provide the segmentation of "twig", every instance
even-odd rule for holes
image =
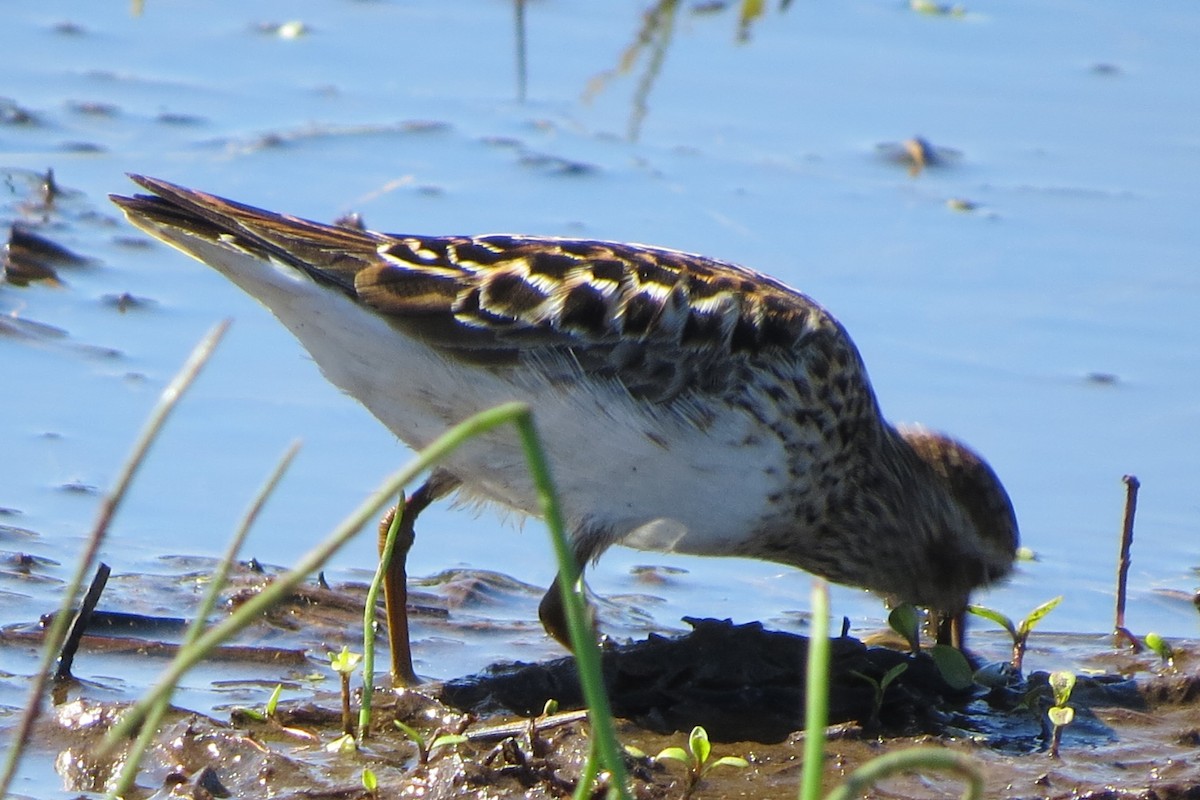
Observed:
[[[82,638],[90,623],[93,613],[106,585],[111,570],[109,566],[103,562],[98,565],[90,587],[72,621],[60,654],[54,678],[55,682],[62,682],[72,678],[71,671],[74,658]]]
[[[1126,496],[1118,568],[1114,635],[1115,643],[1119,645],[1122,639],[1126,640],[1136,652],[1141,649],[1140,643],[1125,626],[1125,614],[1128,572],[1131,564],[1131,551],[1134,529],[1134,519],[1136,511],[1137,495],[1140,483],[1135,475],[1125,475],[1122,479],[1126,486]]]

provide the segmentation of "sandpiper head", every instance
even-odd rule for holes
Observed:
[[[972,530],[960,532],[958,552],[933,557],[945,563],[950,585],[958,583],[963,596],[955,604],[961,608],[944,608],[940,610],[956,613],[965,608],[970,590],[999,581],[1011,572],[1019,541],[1018,526],[1009,496],[994,471],[978,454],[954,439],[919,427],[899,429],[900,436],[943,484],[970,522]]]

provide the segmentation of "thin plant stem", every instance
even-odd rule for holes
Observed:
[[[826,800],[854,800],[865,795],[874,784],[895,773],[930,769],[955,773],[964,778],[967,784],[962,796],[963,800],[979,800],[983,797],[984,785],[982,773],[967,755],[940,748],[919,747],[902,750],[875,758],[855,771],[828,795]]]
[[[230,325],[230,320],[225,320],[212,327],[192,351],[181,369],[165,387],[142,428],[130,454],[124,462],[112,488],[102,501],[86,547],[79,560],[76,572],[64,592],[61,606],[45,636],[42,659],[32,680],[28,699],[21,718],[14,731],[0,776],[0,798],[6,797],[41,707],[42,697],[55,658],[61,647],[70,617],[70,610],[103,542],[108,529],[137,472],[171,413],[211,357]]]
[[[526,101],[527,82],[527,56],[526,33],[526,0],[514,0],[515,28],[516,72],[517,84],[517,100],[520,104]]]
[[[570,546],[548,463],[540,443],[532,413],[528,410],[514,419],[521,438],[522,444],[553,545],[561,576],[560,587],[571,642],[584,699],[588,707],[594,743],[589,757],[598,757],[610,774],[613,787],[620,798],[630,797],[622,751],[617,738],[613,716],[603,681],[600,649],[588,619],[581,584],[581,571]]]
[[[1134,519],[1136,511],[1137,498],[1140,482],[1135,475],[1125,475],[1122,479],[1126,486],[1126,498],[1124,510],[1118,566],[1114,634],[1117,639],[1125,638],[1133,643],[1136,649],[1138,642],[1128,631],[1125,624],[1125,609],[1126,605],[1128,572],[1131,565],[1131,549],[1134,532]]]
[[[58,658],[58,663],[54,676],[54,681],[59,684],[72,679],[71,668],[80,643],[107,583],[111,570],[107,564],[100,562],[91,583],[71,621]]]
[[[394,555],[395,545],[405,512],[405,496],[401,491],[386,537],[383,551],[367,593],[363,622],[363,683],[357,739],[360,747],[368,735],[372,714],[372,706],[374,690],[375,636],[375,616],[377,599],[385,576]],[[396,635],[394,631],[389,631],[390,636]]]
[[[250,530],[266,502],[290,466],[302,444],[297,440],[291,444],[253,500],[240,522],[210,581],[192,622],[182,639],[181,647],[186,647],[194,643],[203,631],[207,620],[215,607],[221,591],[226,584],[233,565]],[[157,732],[158,726],[169,707],[171,694],[165,694],[148,712],[138,737],[126,755],[120,775],[107,797],[114,798],[127,796],[136,777],[142,757]]]
[[[445,433],[420,452],[414,460],[390,476],[328,535],[324,540],[302,557],[295,567],[280,576],[231,615],[205,632],[191,647],[181,649],[157,682],[109,731],[100,747],[101,755],[109,753],[119,740],[129,735],[133,729],[142,723],[152,703],[170,692],[183,675],[217,647],[278,602],[323,565],[327,559],[359,531],[405,485],[469,439],[509,422],[528,409],[524,403],[508,403],[476,414]]]
[[[594,736],[589,743],[589,754],[582,767],[572,800],[589,800],[593,794],[593,785],[599,771],[599,755],[597,751],[597,741]]]
[[[815,577],[811,594],[812,620],[809,633],[805,689],[805,736],[800,794],[800,800],[819,800],[821,791],[828,710],[830,648],[828,635],[829,627],[829,594],[827,581]]]

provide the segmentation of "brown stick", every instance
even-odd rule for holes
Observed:
[[[1131,564],[1131,555],[1137,499],[1140,482],[1134,475],[1125,475],[1122,479],[1126,486],[1126,498],[1122,529],[1121,543],[1118,566],[1116,603],[1114,636],[1118,645],[1122,639],[1127,640],[1136,650],[1141,648],[1136,639],[1125,626],[1125,614],[1128,572]]]
[[[72,621],[62,648],[54,678],[57,683],[72,679],[72,665],[81,640],[89,625],[92,615],[106,585],[110,572],[110,567],[102,561],[98,566],[90,587]]]

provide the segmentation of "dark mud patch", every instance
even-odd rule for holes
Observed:
[[[569,796],[589,748],[587,729],[578,712],[540,717],[547,697],[569,710],[579,701],[570,659],[545,659],[523,665],[495,665],[477,676],[424,685],[415,690],[377,691],[372,732],[360,750],[337,747],[343,728],[340,693],[330,675],[326,653],[354,640],[364,591],[361,584],[307,587],[187,678],[178,707],[161,726],[132,796],[364,797],[363,768],[377,775],[379,796]],[[983,771],[989,796],[1200,798],[1200,674],[1194,646],[1176,645],[1173,666],[1105,646],[1106,639],[1044,636],[1034,639],[1082,672],[1071,700],[1077,718],[1066,731],[1058,760],[1049,755],[1047,675],[956,690],[945,683],[930,658],[864,644],[848,635],[835,639],[826,788],[875,756],[911,746],[950,748],[970,754]],[[801,774],[804,637],[711,620],[694,620],[688,636],[605,646],[605,668],[623,743],[651,755],[682,744],[691,725],[704,725],[716,743],[713,754],[743,756],[749,768],[712,770],[699,789],[699,796],[777,797],[794,795]],[[67,687],[38,723],[27,762],[70,791],[102,791],[119,769],[123,753],[98,760],[93,748],[113,720],[150,683],[146,678],[88,678]],[[98,616],[100,627],[84,637],[77,660],[77,675],[102,662],[104,674],[135,673],[148,661],[164,663],[182,626],[177,610],[204,572],[115,578]],[[508,592],[522,593],[523,585],[483,572],[469,580],[459,571],[441,581],[423,581],[413,612],[420,650],[424,625],[438,631],[432,642],[505,636],[517,646],[538,633],[502,620],[486,632],[471,607],[492,607]],[[686,781],[679,766],[631,753],[629,763],[639,797],[679,797]],[[882,797],[958,797],[961,789],[952,778],[931,774],[894,777],[878,789]],[[270,579],[260,566],[243,568],[226,596],[232,606]],[[0,630],[0,647],[33,651],[40,626],[29,624]],[[392,721],[401,721],[431,740],[441,733],[461,733],[467,739],[423,753]],[[909,664],[876,706],[871,682],[900,662]],[[264,704],[276,684],[284,685],[284,698],[270,719],[263,719]],[[220,701],[196,703],[196,684],[207,682]],[[11,729],[17,708],[0,715],[0,729]],[[1103,664],[1103,674],[1089,674],[1087,661]],[[175,559],[174,566],[197,566],[195,560]]]

